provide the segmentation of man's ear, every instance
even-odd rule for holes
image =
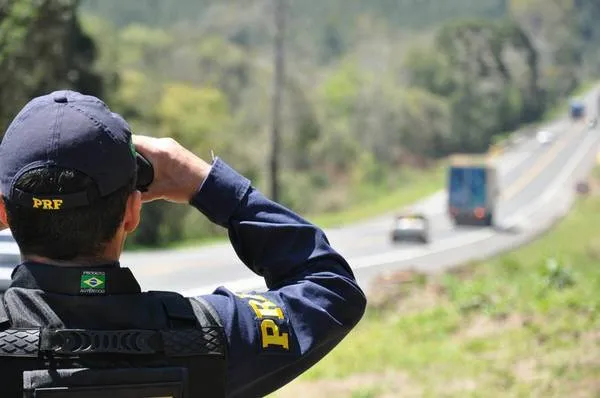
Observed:
[[[131,233],[136,229],[139,224],[141,216],[141,209],[142,205],[141,192],[136,189],[129,197],[127,201],[125,213],[123,222],[123,226],[126,233]]]
[[[8,228],[8,224],[7,215],[6,209],[3,197],[1,195],[0,198],[0,230],[2,230]]]

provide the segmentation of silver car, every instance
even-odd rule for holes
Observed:
[[[396,217],[391,236],[393,242],[408,241],[415,241],[423,243],[429,243],[429,222],[426,216],[422,214],[403,214]]]
[[[542,145],[547,145],[552,143],[554,139],[554,135],[552,132],[544,130],[540,130],[542,131],[538,131],[536,137],[538,142]]]
[[[10,284],[12,272],[16,265],[21,264],[21,258],[19,248],[11,233],[10,229],[5,229],[0,232],[0,293],[6,290]]]

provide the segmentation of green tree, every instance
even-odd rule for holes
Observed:
[[[157,115],[161,129],[161,135],[172,137],[176,139],[195,153],[206,156],[212,149],[219,150],[230,124],[230,115],[228,105],[224,95],[219,89],[207,87],[198,88],[179,83],[167,83],[164,88],[163,94],[157,109]]]
[[[230,124],[230,116],[227,101],[223,93],[217,89],[206,87],[194,87],[180,83],[171,82],[164,85],[161,98],[156,107],[155,119],[158,124],[156,135],[172,137],[198,155],[210,160],[210,152],[214,149],[217,154],[231,142],[227,130]],[[216,234],[218,229],[198,215],[197,211],[167,203],[152,203],[144,207],[142,220],[139,229],[133,237],[131,245],[160,246],[176,241]],[[144,76],[130,75],[131,92],[122,92],[123,96],[131,95],[135,98],[143,90]]]
[[[99,96],[103,94],[102,78],[94,69],[97,48],[91,38],[82,31],[76,11],[78,4],[77,0],[6,0],[0,9],[0,125],[4,129],[9,121],[30,98],[56,89],[69,88]]]
[[[165,54],[169,52],[170,48],[173,43],[173,38],[164,30],[153,28],[138,24],[131,24],[119,32],[120,47],[120,60],[122,65],[140,67],[144,65],[153,65],[157,66],[163,63],[169,63],[170,59],[165,59]]]
[[[450,107],[447,100],[442,97],[425,90],[417,88],[412,88],[407,90],[403,93],[402,104],[400,108],[400,119],[402,124],[399,130],[401,144],[410,151],[429,157],[435,157],[445,152],[448,144],[451,139],[451,118]]]
[[[514,19],[506,19],[498,21],[476,20],[459,21],[443,26],[436,35],[431,49],[414,48],[409,51],[405,62],[410,80],[414,85],[446,99],[451,111],[450,123],[451,133],[443,138],[437,137],[436,156],[456,151],[473,152],[484,152],[493,141],[494,136],[517,126],[521,123],[537,120],[545,108],[544,96],[540,80],[540,69],[538,52],[527,34]],[[419,138],[414,138],[411,145],[415,145]]]

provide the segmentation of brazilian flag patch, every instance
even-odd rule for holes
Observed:
[[[80,282],[80,293],[83,294],[92,294],[90,295],[105,294],[106,292],[106,279],[105,272],[89,271],[83,271],[81,275]]]

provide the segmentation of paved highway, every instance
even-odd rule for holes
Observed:
[[[445,213],[446,192],[440,192],[410,207],[429,214],[432,228],[432,242],[428,245],[392,244],[389,237],[393,213],[345,227],[325,231],[333,246],[348,259],[362,285],[368,290],[370,283],[378,273],[410,267],[433,270],[484,257],[522,244],[547,228],[568,209],[573,197],[575,181],[585,175],[593,165],[600,140],[600,130],[588,128],[584,122],[573,123],[566,116],[544,128],[555,133],[556,139],[549,145],[538,144],[534,134],[527,134],[495,160],[499,169],[502,197],[499,208],[498,227],[493,229],[454,228]],[[216,245],[186,250],[125,253],[121,263],[133,269],[144,289],[166,290],[171,289],[190,295],[208,293],[217,286],[224,285],[234,290],[264,289],[264,282],[243,265],[228,244]],[[585,98],[591,117],[595,112],[599,89],[594,89]]]

